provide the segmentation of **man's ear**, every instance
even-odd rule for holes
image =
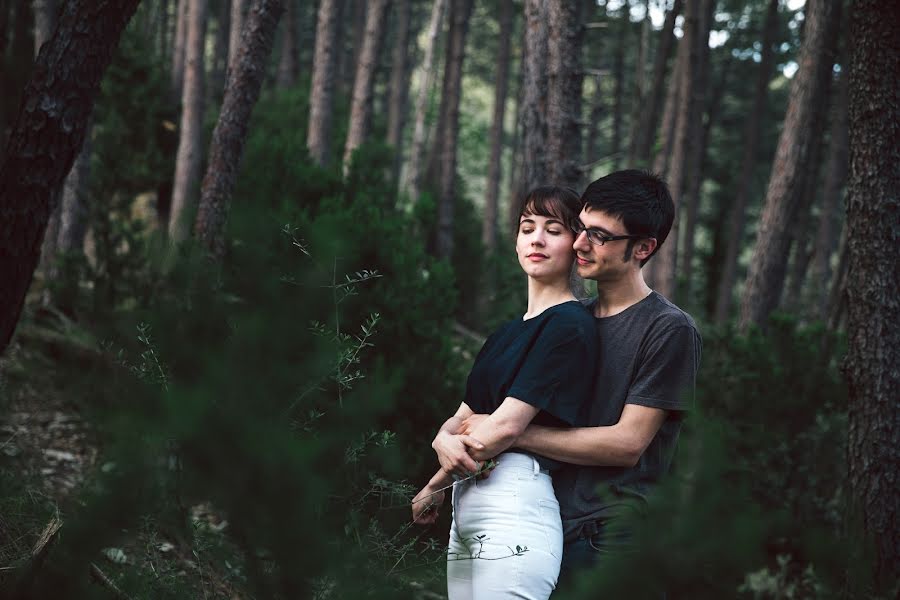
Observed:
[[[642,238],[635,246],[633,252],[633,257],[641,261],[649,257],[654,252],[658,245],[656,238]]]

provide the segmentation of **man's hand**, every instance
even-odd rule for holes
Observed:
[[[468,453],[467,448],[478,450],[484,449],[483,443],[467,435],[455,435],[440,431],[431,444],[436,453],[442,469],[447,473],[461,477],[465,477],[479,470],[479,465]]]
[[[463,420],[459,433],[465,435],[471,435],[471,432],[485,419],[490,415],[485,414],[473,414]]]
[[[426,485],[415,497],[412,501],[412,518],[414,523],[421,525],[433,524],[437,519],[439,512],[439,508],[443,503],[445,499],[445,491],[434,491],[429,485]]]

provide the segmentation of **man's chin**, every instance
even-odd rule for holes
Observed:
[[[594,263],[589,263],[582,265],[576,264],[576,271],[579,276],[584,279],[592,279],[592,275],[596,274],[595,273],[595,267]]]

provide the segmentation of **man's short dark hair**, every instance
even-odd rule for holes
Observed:
[[[628,234],[655,238],[658,242],[656,248],[652,254],[641,262],[641,267],[659,250],[671,230],[675,215],[674,204],[666,183],[657,175],[647,171],[631,169],[614,172],[591,183],[583,193],[581,199],[587,210],[598,210],[612,217],[621,219]],[[630,240],[627,246],[625,258],[629,258],[637,240]]]

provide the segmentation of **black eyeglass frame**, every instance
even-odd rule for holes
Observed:
[[[596,245],[601,246],[608,242],[627,239],[641,239],[648,238],[648,236],[630,234],[626,235],[620,235],[610,236],[604,235],[594,229],[588,228],[580,224],[577,224],[571,228],[576,237],[576,238],[583,232],[585,232],[589,242]]]

